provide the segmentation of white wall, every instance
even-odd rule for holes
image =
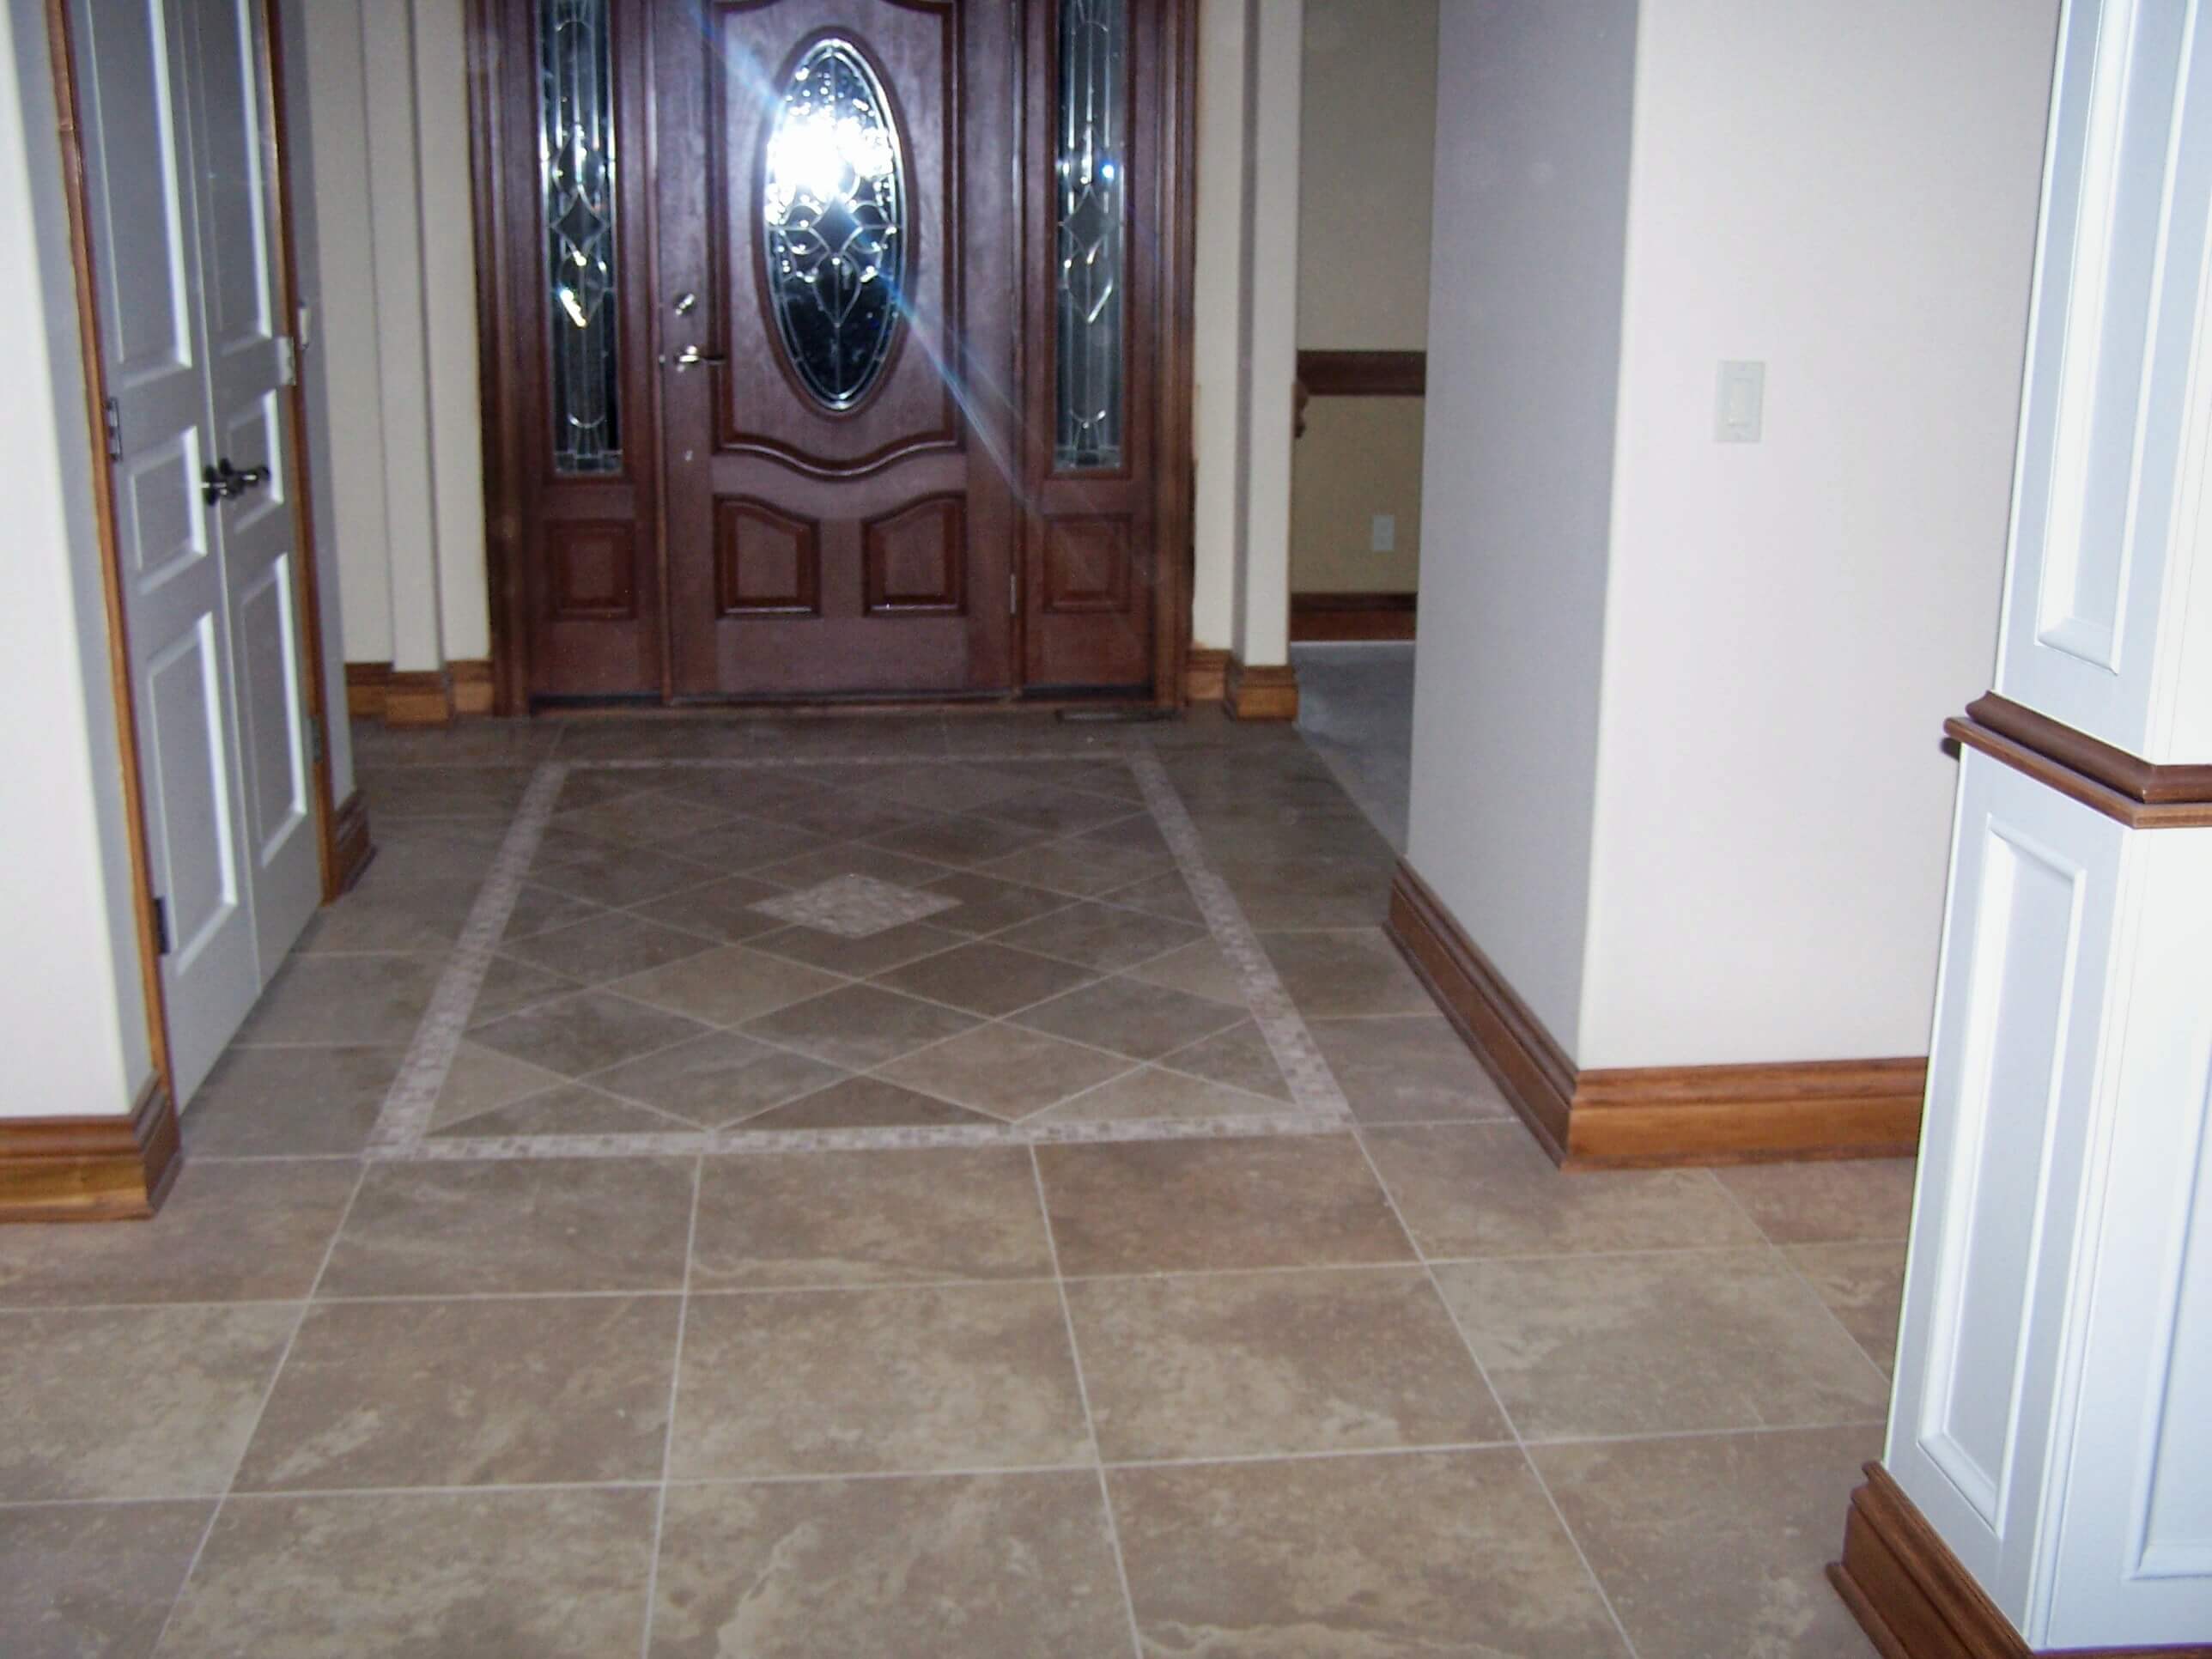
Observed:
[[[1247,27],[1249,0],[1200,0],[1194,272],[1194,450],[1197,459],[1193,520],[1192,630],[1196,644],[1227,649],[1234,641],[1243,363],[1241,313],[1244,261],[1242,206],[1245,185]]]
[[[1437,53],[1439,94],[1425,463],[1422,630],[1415,702],[1410,860],[1560,1041],[1573,1048],[1580,1006],[1594,790],[1635,24],[1635,0],[1461,0],[1442,7]]]
[[[2057,4],[2054,0],[1644,1],[1640,14],[1591,898],[1577,1060],[1594,1066],[1913,1055],[1927,1051],[1956,764],[1938,748],[1939,723],[1990,684]],[[1766,362],[1766,422],[1759,444],[1714,441],[1717,367],[1723,358]]]
[[[0,1117],[127,1115],[153,1071],[135,933],[116,714],[112,691],[75,294],[44,9],[16,4],[0,29],[0,221],[11,233],[0,240],[0,360],[9,366],[11,394],[0,400],[0,499],[8,502],[0,554],[9,574],[9,603],[0,610],[0,704],[13,712],[0,726]]]

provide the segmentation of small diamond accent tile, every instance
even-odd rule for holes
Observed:
[[[779,898],[759,902],[750,908],[763,914],[846,939],[863,939],[956,907],[959,901],[949,896],[917,891],[860,874],[846,874]]]

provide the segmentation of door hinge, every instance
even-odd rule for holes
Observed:
[[[1018,616],[1019,612],[1018,589],[1018,572],[1009,571],[1009,616]]]
[[[123,455],[119,405],[116,398],[111,397],[105,399],[104,419],[106,455],[112,460],[119,460]]]
[[[296,350],[294,340],[289,337],[278,336],[276,339],[278,359],[279,384],[288,388],[297,385]]]
[[[173,945],[166,898],[157,896],[152,899],[153,917],[158,956],[166,957],[171,953]]]

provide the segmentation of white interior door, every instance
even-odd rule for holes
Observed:
[[[152,875],[166,919],[164,975],[173,1073],[180,1103],[195,1091],[313,908],[319,883],[295,617],[290,459],[283,449],[271,226],[261,144],[258,0],[72,0],[72,30],[104,368],[109,395],[116,519]],[[223,463],[268,472],[258,487],[222,483]]]

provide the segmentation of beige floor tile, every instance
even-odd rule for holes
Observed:
[[[1219,1033],[1167,1054],[1158,1061],[1161,1066],[1248,1092],[1288,1103],[1292,1098],[1291,1089],[1268,1042],[1255,1023],[1247,1018]]]
[[[0,1503],[55,1499],[176,1498],[221,1494],[250,1436],[266,1389],[301,1313],[294,1304],[140,1310],[63,1310],[0,1315]]]
[[[843,982],[836,976],[743,946],[728,946],[617,981],[610,988],[620,994],[714,1026],[731,1027],[830,990]]]
[[[1909,1232],[1916,1165],[1910,1158],[1744,1165],[1720,1170],[1720,1179],[1777,1244],[1904,1239]]]
[[[651,1659],[817,1659],[817,1656],[956,1656],[974,1659],[1127,1659],[1127,1619],[1096,1477],[1085,1472],[1010,1475],[675,1487],[670,1493],[657,1578]]]
[[[104,1224],[64,1224],[0,1227],[0,1307],[297,1299],[307,1294],[359,1176],[357,1164],[337,1160],[259,1163],[188,1162],[159,1212],[149,1220]]]
[[[1386,934],[1379,927],[1357,930],[1262,934],[1261,941],[1294,1003],[1309,1018],[1434,1013],[1436,1006]]]
[[[1087,792],[1070,789],[1041,779],[1034,786],[1017,794],[998,799],[979,809],[982,816],[1062,836],[1098,827],[1131,816],[1132,804],[1125,800],[1109,799]]]
[[[291,1490],[656,1480],[659,1478],[681,1298],[666,1296],[326,1303],[309,1310],[272,1391],[237,1479],[240,1490]]]
[[[713,947],[708,939],[624,913],[607,913],[506,945],[501,954],[584,984],[600,984],[702,954]]]
[[[921,889],[949,873],[946,865],[901,855],[866,843],[848,841],[762,866],[752,872],[755,879],[775,884],[779,896],[848,876],[860,876],[901,886]]]
[[[671,1462],[671,1478],[970,1470],[1066,1464],[1089,1456],[1090,1445],[1057,1287],[1033,1282],[907,1289],[694,1295],[687,1314]]]
[[[962,901],[957,908],[939,913],[931,919],[933,925],[972,936],[991,935],[1069,907],[1074,901],[1067,896],[968,872],[942,875],[925,884],[925,890],[951,896]]]
[[[193,1155],[237,1156],[306,1155],[356,1152],[365,1145],[406,1050],[398,1045],[330,1048],[233,1048],[222,1058],[182,1115],[185,1148]]]
[[[835,974],[859,978],[895,969],[915,960],[944,952],[965,942],[965,936],[922,921],[893,926],[861,938],[849,938],[804,925],[787,926],[750,941],[750,948]]]
[[[635,906],[631,914],[720,943],[736,944],[784,928],[785,923],[753,908],[760,902],[782,895],[784,889],[751,877],[733,876]]]
[[[1097,976],[1092,969],[989,940],[963,943],[949,951],[877,975],[874,982],[901,992],[949,1005],[986,1018],[995,1018],[1087,984]]]
[[[701,1289],[857,1286],[941,1279],[1051,1277],[1053,1265],[1029,1152],[1022,1146],[753,1155],[707,1159],[702,1172],[693,1257],[693,1285]]]
[[[1046,839],[1042,832],[974,816],[960,816],[927,820],[869,838],[870,844],[890,852],[953,868],[972,868],[998,860]]]
[[[1194,942],[1127,970],[1129,976],[1241,1009],[1247,1006],[1243,976],[1212,939],[1201,937]]]
[[[629,793],[588,805],[562,811],[556,815],[555,823],[606,840],[648,846],[668,843],[733,823],[732,815],[719,808],[657,790]]]
[[[235,1038],[239,1043],[302,1043],[342,1045],[404,1044],[410,1040],[445,963],[442,954],[295,956],[277,971]]]
[[[495,957],[487,969],[469,1014],[470,1029],[474,1030],[523,1010],[538,1006],[580,989],[574,981],[503,957]]]
[[[1183,993],[1116,977],[1076,991],[1015,1015],[1016,1023],[1056,1036],[1088,1043],[1140,1060],[1158,1058],[1218,1031],[1239,1019],[1239,1011]]]
[[[1097,846],[1141,854],[1155,860],[1154,870],[1168,866],[1173,860],[1173,848],[1149,812],[1139,812],[1081,830],[1062,843],[1071,848]]]
[[[701,866],[720,875],[747,873],[823,848],[828,838],[792,826],[751,819],[728,823],[659,843],[658,849]]]
[[[658,1134],[685,1132],[692,1127],[635,1103],[621,1099],[582,1083],[561,1083],[551,1088],[432,1130],[434,1137],[447,1140],[501,1139],[515,1136]]]
[[[681,1287],[691,1200],[691,1159],[550,1158],[507,1161],[379,1164],[372,1167],[333,1250],[320,1290],[330,1296],[429,1295],[502,1292],[668,1290]]]
[[[997,942],[1033,951],[1103,972],[1128,969],[1200,943],[1206,938],[1200,929],[1141,910],[1086,902],[1023,925],[1000,937]],[[1149,981],[1204,996],[1208,991],[1153,975]],[[1243,1006],[1241,993],[1222,1000]]]
[[[889,1063],[879,1073],[885,1079],[1007,1121],[1020,1120],[1130,1069],[1131,1061],[1008,1024],[986,1024]]]
[[[1154,1066],[1138,1068],[1036,1115],[1036,1123],[1177,1119],[1185,1120],[1280,1112],[1283,1103]]]
[[[372,865],[367,875],[353,890],[314,915],[295,948],[300,953],[433,952],[449,949],[458,938],[482,884],[473,878],[408,882]]]
[[[1310,1021],[1315,1042],[1343,1091],[1355,1116],[1366,1124],[1511,1119],[1513,1112],[1498,1088],[1448,1022],[1437,1015]]]
[[[1079,897],[1093,897],[1170,868],[1169,859],[1158,854],[1116,847],[1092,840],[1068,838],[1026,848],[981,866],[986,873]]]
[[[882,1065],[922,1047],[959,1034],[979,1023],[975,1016],[896,994],[873,985],[854,985],[788,1006],[747,1023],[746,1034],[788,1047],[835,1065],[859,1070]]]
[[[1081,1363],[1103,1455],[1109,1461],[1356,1450],[1510,1441],[1510,1431],[1425,1272],[1413,1267],[1079,1280],[1067,1286]]]
[[[727,1031],[717,1031],[591,1075],[592,1086],[675,1115],[702,1127],[715,1127],[746,1119],[833,1084],[847,1074],[840,1068]]]
[[[1389,863],[1362,860],[1317,857],[1265,860],[1216,857],[1216,864],[1252,927],[1261,929],[1379,927],[1387,915],[1392,871]]]
[[[212,1501],[103,1505],[76,1505],[0,1510],[0,1628],[9,1659],[143,1659],[151,1653],[213,1510]]]
[[[1760,1249],[1462,1262],[1437,1268],[1437,1279],[1497,1393],[1524,1436],[1532,1440],[1759,1427],[1825,1425],[1881,1419],[1889,1392],[1883,1378],[1777,1253]]]
[[[1146,1654],[1152,1656],[1253,1656],[1255,1659],[1431,1659],[1431,1656],[1524,1656],[1528,1659],[1620,1659],[1626,1652],[1589,1577],[1520,1453],[1510,1449],[1113,1470],[1108,1479]]]
[[[1881,1455],[1879,1427],[1847,1428],[1539,1447],[1532,1455],[1643,1659],[1872,1659],[1875,1651],[1825,1577],[1825,1564],[1836,1558],[1850,1496],[1864,1462]]]
[[[1179,871],[1171,869],[1127,886],[1117,888],[1104,896],[1106,902],[1122,907],[1139,909],[1202,929],[1206,926],[1205,918],[1191,895],[1187,883]]]
[[[875,1076],[850,1077],[745,1121],[747,1129],[763,1131],[843,1130],[994,1125],[998,1121]]]
[[[381,880],[396,883],[423,881],[482,881],[497,853],[507,826],[500,821],[386,820],[374,824],[374,868]]]
[[[1425,1255],[1437,1258],[1758,1245],[1762,1238],[1705,1170],[1561,1173],[1518,1122],[1374,1128],[1364,1136],[1370,1153]]]
[[[513,817],[535,772],[532,767],[519,765],[448,765],[434,768],[390,767],[371,763],[359,769],[356,781],[374,817],[383,819],[410,817],[484,817],[502,821]]]
[[[386,1655],[422,1659],[492,1659],[492,1656],[609,1656],[634,1654],[641,1642],[657,1494],[647,1489],[486,1493],[402,1493],[315,1498],[239,1497],[226,1504],[187,1586],[161,1650],[162,1659],[228,1659],[240,1654],[284,1656],[284,1659],[357,1659]]]
[[[1411,1259],[1412,1250],[1357,1144],[1342,1135],[1039,1146],[1036,1152],[1063,1273],[1089,1274],[1388,1262]]]
[[[1901,1310],[1906,1246],[1900,1241],[1796,1245],[1785,1248],[1784,1254],[1866,1353],[1887,1374],[1893,1371]]]
[[[534,934],[605,914],[603,908],[526,881],[519,891],[501,937],[502,942],[520,941]]]
[[[558,830],[549,830],[532,879],[543,885],[593,903],[617,908],[635,905],[707,884],[736,871],[674,857],[666,852],[608,843],[592,844],[587,836],[562,836]]]
[[[580,1077],[705,1034],[711,1027],[697,1019],[608,990],[590,990],[569,994],[475,1028],[471,1035],[476,1044],[567,1078]],[[690,964],[680,963],[672,971],[679,971]]]
[[[465,1039],[458,1048],[434,1106],[429,1125],[435,1131],[560,1085],[565,1079],[559,1073]]]

